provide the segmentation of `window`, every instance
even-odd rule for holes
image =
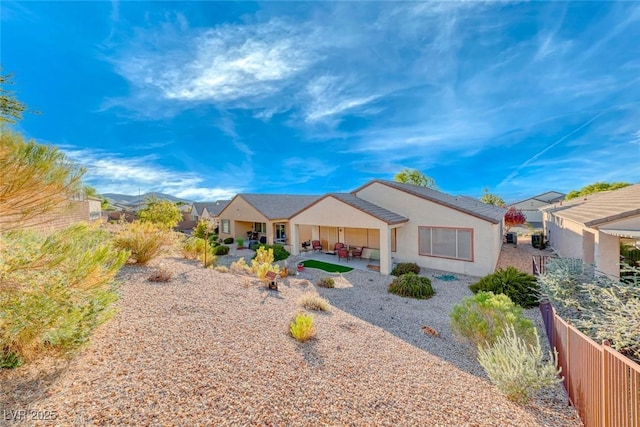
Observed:
[[[223,219],[221,222],[222,233],[229,234],[230,234],[230,220]]]
[[[266,233],[266,223],[255,222],[253,226],[253,230],[256,232],[261,233]]]
[[[473,261],[473,252],[472,248],[473,234],[472,229],[434,227],[419,227],[419,254],[422,255],[449,258],[469,261]]]

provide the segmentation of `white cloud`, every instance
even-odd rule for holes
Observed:
[[[193,200],[207,200],[229,198],[241,191],[238,187],[210,187],[205,184],[205,179],[194,173],[175,171],[156,165],[156,156],[148,156],[124,158],[120,155],[107,152],[63,146],[62,149],[71,160],[83,166],[87,169],[84,180],[102,193],[116,193],[134,195],[139,193],[158,192],[170,194],[175,196]]]

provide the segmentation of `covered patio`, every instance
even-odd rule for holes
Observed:
[[[313,260],[349,267],[358,270],[379,272],[380,268],[380,263],[379,259],[353,258],[348,260],[342,259],[339,260],[337,255],[324,252],[315,252],[310,250],[308,251],[301,251],[296,258],[296,263],[305,260]],[[289,268],[293,268],[296,266],[292,266]]]

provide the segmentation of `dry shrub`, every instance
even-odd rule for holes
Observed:
[[[313,292],[307,292],[301,296],[298,300],[298,305],[306,309],[312,310],[323,311],[329,311],[329,302],[324,298]]]
[[[154,282],[169,282],[173,277],[173,273],[169,270],[166,268],[162,266],[160,266],[157,270],[152,273],[148,279],[149,281]]]
[[[174,239],[172,232],[162,228],[152,223],[135,221],[135,222],[125,225],[121,231],[113,238],[114,245],[118,248],[130,251],[130,260],[143,266],[156,257],[162,254],[164,250],[172,244]]]
[[[215,271],[222,273],[229,273],[230,271],[230,269],[228,267],[224,266],[217,266],[216,268],[215,266]]]

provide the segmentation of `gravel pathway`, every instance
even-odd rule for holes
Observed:
[[[51,360],[0,373],[0,412],[30,408],[42,411],[55,411],[56,420],[35,425],[127,425],[157,426],[260,425],[295,426],[323,425],[490,426],[581,426],[560,387],[542,395],[526,406],[518,406],[494,391],[469,349],[454,340],[448,327],[448,313],[452,305],[470,293],[466,287],[472,278],[457,276],[457,281],[432,280],[437,294],[426,302],[397,297],[385,291],[390,279],[373,272],[355,271],[337,277],[338,285],[335,289],[317,288],[332,304],[330,313],[314,313],[318,336],[303,345],[288,336],[288,323],[297,309],[296,300],[305,292],[317,289],[311,282],[327,274],[309,269],[301,275],[285,279],[276,293],[254,279],[200,268],[195,262],[169,258],[161,261],[176,274],[171,282],[163,284],[147,282],[151,268],[125,267],[120,275],[123,282],[119,314],[96,331],[91,344],[74,360],[65,362]],[[422,333],[423,324],[439,331],[439,339]],[[431,278],[439,272],[425,271]]]

